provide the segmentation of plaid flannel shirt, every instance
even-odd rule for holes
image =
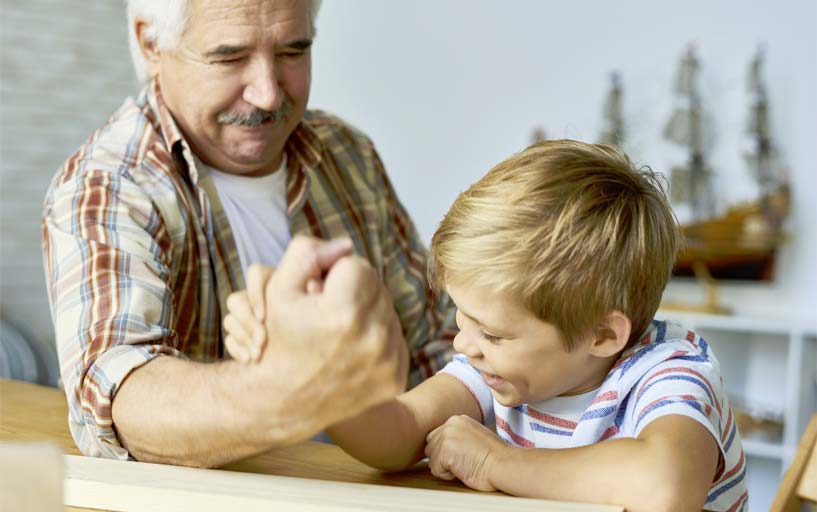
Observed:
[[[63,383],[69,406],[69,427],[78,446],[85,454],[124,459],[130,456],[120,444],[113,428],[111,403],[118,388],[129,373],[159,355],[214,362],[225,357],[221,320],[228,294],[246,287],[230,225],[208,173],[197,171],[191,151],[163,101],[157,82],[150,82],[136,100],[130,99],[65,162],[54,178],[46,195],[42,222],[45,269]],[[425,275],[426,251],[411,221],[396,196],[373,144],[366,136],[336,118],[318,111],[309,111],[287,141],[287,201],[291,233],[327,238],[350,236],[358,254],[368,259],[380,274],[394,298],[412,360],[410,381],[413,385],[442,367],[449,358],[455,319],[447,296],[434,297],[430,292]]]

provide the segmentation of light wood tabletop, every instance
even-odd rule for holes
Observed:
[[[0,442],[49,442],[57,445],[65,456],[65,483],[71,481],[76,494],[81,491],[99,493],[98,487],[88,487],[95,471],[109,476],[121,471],[144,471],[150,476],[173,472],[161,480],[209,482],[208,492],[213,493],[219,481],[230,481],[229,485],[261,500],[279,485],[291,491],[306,483],[309,487],[305,494],[296,497],[302,510],[327,510],[326,506],[307,506],[310,499],[320,500],[322,504],[336,496],[339,510],[353,510],[342,506],[345,493],[363,498],[359,491],[369,489],[367,499],[394,500],[394,507],[388,505],[385,509],[413,510],[438,509],[426,505],[412,508],[405,500],[439,500],[440,509],[452,510],[451,503],[462,503],[455,509],[482,510],[513,508],[517,510],[530,510],[591,511],[622,511],[620,507],[573,504],[510,497],[502,493],[481,493],[470,489],[458,482],[447,482],[433,477],[424,463],[406,472],[394,474],[383,473],[358,462],[336,446],[312,441],[289,447],[277,449],[213,470],[203,470],[129,462],[110,461],[71,456],[81,455],[70,434],[67,423],[68,408],[62,390],[15,381],[0,379]],[[156,492],[169,492],[165,483],[157,483]],[[417,490],[442,491],[437,493],[421,493]],[[379,510],[368,506],[363,507],[361,502],[361,510]],[[122,486],[118,493],[130,492]],[[231,497],[233,505],[236,498],[236,490]],[[486,509],[474,504],[486,503]],[[87,507],[96,502],[82,502]],[[88,510],[83,508],[68,508],[68,510]],[[284,478],[276,480],[268,474]],[[72,495],[71,504],[78,504]],[[208,500],[214,503],[212,494]]]

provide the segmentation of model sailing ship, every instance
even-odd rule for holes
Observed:
[[[676,79],[675,89],[681,104],[674,112],[665,128],[664,137],[688,149],[688,161],[683,165],[672,168],[670,178],[670,191],[673,204],[686,203],[691,213],[691,221],[682,227],[686,242],[679,256],[673,273],[677,276],[693,276],[710,283],[715,279],[768,280],[772,278],[776,252],[783,240],[783,222],[789,210],[789,188],[785,177],[779,170],[777,155],[769,134],[768,104],[766,88],[762,78],[763,52],[759,51],[751,63],[749,77],[749,90],[753,97],[748,132],[752,136],[754,148],[746,159],[758,188],[759,196],[757,200],[730,207],[724,213],[716,214],[711,183],[712,171],[706,160],[706,142],[711,139],[709,132],[711,121],[703,110],[697,86],[698,63],[694,50],[690,48],[681,62]]]

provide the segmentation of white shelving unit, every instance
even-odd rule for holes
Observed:
[[[783,420],[782,436],[771,439],[741,432],[747,464],[751,511],[768,509],[783,473],[790,463],[799,440],[811,415],[817,412],[817,317],[802,319],[771,319],[756,317],[694,314],[659,309],[658,318],[675,321],[703,336],[713,349],[720,363],[725,384],[735,406],[764,411]]]

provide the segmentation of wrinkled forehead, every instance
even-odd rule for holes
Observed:
[[[244,38],[261,36],[284,39],[289,38],[308,38],[312,36],[312,25],[310,15],[310,0],[192,0],[190,4],[184,37],[200,42],[205,41],[209,42],[227,38]]]

